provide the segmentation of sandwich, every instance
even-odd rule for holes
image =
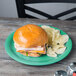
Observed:
[[[46,46],[48,42],[48,37],[46,32],[45,31],[45,30],[38,26],[33,24],[29,24],[25,25],[17,29],[14,34],[13,38],[14,44],[15,49],[16,47],[16,52],[20,52],[22,54],[26,56],[37,57],[41,56],[42,54],[46,54]]]

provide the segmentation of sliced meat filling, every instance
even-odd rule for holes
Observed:
[[[41,55],[39,54],[46,54],[45,47],[46,46],[42,47],[40,46],[33,48],[23,48],[18,45],[19,44],[14,43],[15,47],[17,52],[19,52],[24,55],[27,55],[28,52],[28,56],[32,56],[37,57]]]

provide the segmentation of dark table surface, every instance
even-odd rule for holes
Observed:
[[[25,19],[9,18],[0,18],[0,76],[54,76],[54,73],[58,70],[66,70],[67,65],[71,63],[71,62],[75,62],[76,60],[76,21],[68,21],[52,20],[48,20],[32,19]],[[4,46],[6,37],[18,28],[24,25],[29,24],[31,24],[29,23],[40,25],[50,25],[54,27],[56,27],[66,32],[71,38],[73,43],[73,47],[70,54],[64,59],[59,62],[56,63],[51,65],[45,66],[38,66],[40,67],[35,66],[31,66],[22,64],[15,61],[7,55],[6,50],[5,52],[5,48]]]

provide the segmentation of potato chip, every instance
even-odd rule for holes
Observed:
[[[70,38],[66,35],[60,35],[62,36],[59,36],[59,38],[55,39],[52,43],[53,46],[59,45],[58,46],[64,45],[68,40]]]
[[[52,34],[53,28],[51,28],[48,26],[42,26],[42,27],[46,32],[48,36],[48,45],[50,46],[52,44],[52,40],[53,32]]]
[[[62,54],[65,50],[66,48],[64,44],[68,41],[69,38],[68,35],[61,35],[59,30],[52,28],[51,28],[48,26],[42,26],[42,27],[46,32],[48,36],[48,45],[53,47],[51,48],[52,47],[48,48],[47,55],[52,57],[56,57],[58,53],[59,54]]]
[[[53,57],[57,57],[57,54],[53,51],[51,47],[49,47],[47,51],[47,55]]]
[[[65,51],[66,47],[62,47],[64,48],[60,48],[54,52],[58,53],[56,54],[61,54]]]
[[[49,41],[48,40],[48,45],[51,45],[53,40],[55,39],[55,34],[54,36],[55,32],[54,34],[55,29],[51,28],[48,26],[42,26],[42,27],[47,33]]]
[[[63,43],[65,44],[68,40],[69,39],[68,35],[62,35],[61,38]]]
[[[55,32],[52,32],[53,36],[52,34],[52,41],[56,40],[55,39]]]
[[[61,35],[60,36],[60,31],[59,30],[55,30],[55,39],[59,38]]]
[[[53,51],[55,51],[59,49],[60,48],[64,48],[66,46],[62,45],[54,45],[56,46],[52,46]]]

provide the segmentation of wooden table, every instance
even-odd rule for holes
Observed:
[[[76,60],[76,21],[68,21],[52,20],[46,20],[30,19],[18,19],[14,18],[16,19],[12,18],[0,18],[0,76],[54,76],[54,73],[58,70],[66,70],[67,65],[72,62],[75,62]],[[66,32],[71,38],[73,42],[73,47],[71,52],[66,58],[59,62],[51,65],[45,66],[38,66],[40,67],[26,65],[19,63],[15,61],[7,55],[6,50],[5,52],[5,48],[4,46],[6,37],[18,28],[22,26],[23,25],[30,24],[30,23],[34,24],[49,25],[56,27]]]

